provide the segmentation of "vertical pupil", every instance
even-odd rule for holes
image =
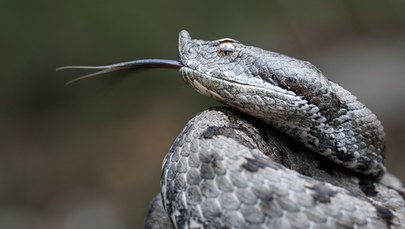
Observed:
[[[222,43],[222,45],[221,43],[219,47],[219,51],[225,58],[225,56],[229,56],[228,57],[232,55],[232,54],[235,49],[236,48],[232,45],[234,44],[226,43]]]

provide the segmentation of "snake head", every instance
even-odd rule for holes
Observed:
[[[291,103],[291,107],[308,104],[316,88],[323,88],[317,84],[329,84],[326,78],[311,64],[284,55],[245,45],[233,39],[227,38],[210,41],[192,39],[187,31],[182,30],[179,35],[179,58],[181,63],[180,74],[185,82],[200,93],[211,97],[234,108],[250,113],[255,112],[255,117],[271,117],[268,110],[273,109],[272,114],[276,114],[277,108],[283,108],[283,116],[287,115],[285,103]],[[296,109],[291,110],[292,115],[296,113]]]
[[[211,41],[207,41],[192,39],[187,31],[180,31],[178,44],[179,58],[183,66],[180,70],[180,74],[187,83],[201,93],[212,97],[223,102],[228,100],[219,96],[218,91],[223,91],[223,88],[218,88],[219,85],[231,85],[235,87],[243,88],[250,87],[268,91],[274,94],[283,94],[283,96],[295,96],[311,102],[320,104],[319,97],[315,94],[321,94],[317,91],[320,89],[330,88],[328,79],[314,66],[308,62],[299,60],[277,53],[264,50],[260,48],[245,45],[233,39],[225,38]],[[328,101],[337,104],[339,103],[337,97],[329,96]]]

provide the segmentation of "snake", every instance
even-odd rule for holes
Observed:
[[[100,71],[77,78],[68,83],[97,75],[119,70],[157,67],[178,69],[184,82],[201,94],[212,98],[226,106],[211,108],[202,112],[189,121],[173,143],[163,162],[160,193],[151,202],[145,222],[145,228],[405,228],[405,185],[397,178],[388,172],[384,164],[386,147],[384,128],[374,113],[348,91],[326,77],[311,63],[256,47],[245,45],[235,39],[227,38],[209,41],[194,39],[184,30],[179,33],[178,48],[179,60],[144,59],[103,66],[65,66],[56,70],[74,68],[99,69]]]

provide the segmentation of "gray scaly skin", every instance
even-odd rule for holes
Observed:
[[[385,175],[384,158],[385,144],[383,127],[374,114],[361,103],[351,93],[330,81],[312,64],[276,53],[245,45],[231,39],[224,39],[213,41],[192,40],[186,31],[181,31],[179,38],[180,74],[185,82],[202,94],[207,95],[233,108],[269,124],[267,125],[227,108],[206,111],[191,120],[173,144],[164,161],[161,183],[161,196],[156,197],[145,224],[147,228],[163,228],[170,220],[174,228],[401,228],[405,223],[404,191],[402,183],[390,174]],[[166,209],[167,215],[161,211],[153,211],[162,208]]]
[[[161,184],[161,194],[155,198],[144,228],[166,228],[170,221],[174,228],[376,228],[402,228],[405,224],[405,213],[404,188],[400,181],[386,172],[381,181],[361,176],[355,176],[351,171],[334,164],[278,131],[250,117],[227,108],[217,108],[202,112],[189,122],[173,144],[164,162]],[[167,212],[162,211],[163,207]]]

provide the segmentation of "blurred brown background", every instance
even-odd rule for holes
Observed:
[[[64,82],[88,72],[74,70],[55,72],[55,67],[72,64],[97,65],[142,58],[162,58],[177,59],[177,34],[182,29],[187,29],[193,37],[208,40],[230,37],[245,43],[310,61],[320,68],[326,76],[351,91],[378,115],[386,128],[388,145],[387,165],[391,172],[404,179],[405,115],[404,89],[405,83],[405,2],[400,0],[377,1],[323,0],[293,1],[191,1],[53,1],[47,0],[33,1],[3,0],[0,4],[1,45],[0,94],[0,228],[21,229],[30,228],[93,229],[115,229],[141,228],[149,200],[158,192],[162,160],[173,140],[188,120],[198,112],[217,104],[193,91],[182,82],[175,70],[150,70],[136,73],[112,74],[82,81],[67,87]]]

